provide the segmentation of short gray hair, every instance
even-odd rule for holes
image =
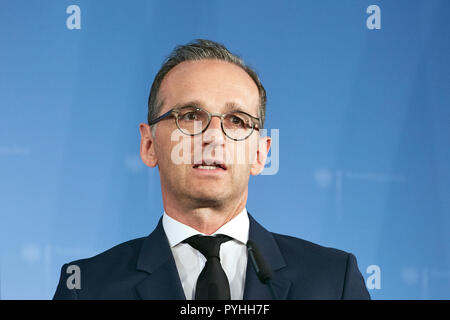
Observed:
[[[158,72],[155,77],[151,88],[148,103],[148,122],[158,117],[162,107],[162,102],[158,96],[160,86],[164,78],[171,69],[182,62],[187,61],[196,61],[210,59],[220,60],[234,64],[242,68],[253,80],[258,88],[260,100],[259,110],[260,128],[263,128],[265,119],[266,99],[266,92],[257,74],[253,69],[246,65],[240,57],[230,52],[223,44],[209,40],[201,39],[197,39],[187,44],[177,46],[167,58]]]

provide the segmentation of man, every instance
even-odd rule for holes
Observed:
[[[336,249],[326,248],[297,238],[271,233],[258,224],[246,209],[249,176],[261,173],[272,141],[267,137],[262,137],[259,131],[264,125],[266,97],[265,91],[256,73],[222,45],[209,40],[198,40],[186,45],[177,47],[168,58],[156,76],[149,97],[148,124],[140,123],[141,142],[140,151],[143,162],[151,168],[159,168],[164,213],[155,230],[147,237],[128,241],[91,258],[79,260],[64,265],[54,299],[273,299],[370,299],[354,255]],[[247,240],[253,241],[272,273],[272,287],[259,281],[248,256]],[[74,287],[71,277],[79,269],[80,277],[78,285]]]

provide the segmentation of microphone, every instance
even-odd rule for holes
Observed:
[[[260,282],[268,286],[272,296],[273,300],[278,300],[277,296],[273,288],[272,281],[272,272],[269,266],[265,261],[262,255],[252,240],[248,240],[247,245],[248,256],[257,275]]]

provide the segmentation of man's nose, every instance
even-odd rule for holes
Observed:
[[[213,116],[212,115],[211,120],[208,130],[210,128],[213,128],[221,130],[221,118],[218,116]]]
[[[218,116],[213,116],[209,125],[206,131],[204,132],[203,137],[203,142],[206,143],[211,143],[213,142],[217,144],[223,144],[224,142],[224,137],[225,139],[221,126],[221,120]]]

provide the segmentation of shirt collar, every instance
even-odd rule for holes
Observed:
[[[213,235],[222,234],[232,237],[234,239],[246,244],[248,240],[249,226],[249,220],[246,208],[244,208],[239,214],[218,229]],[[184,240],[194,235],[201,234],[202,233],[172,218],[164,211],[162,221],[163,227],[171,247],[175,246]]]

